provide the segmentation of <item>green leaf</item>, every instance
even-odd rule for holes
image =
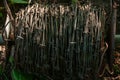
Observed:
[[[14,61],[14,57],[12,56],[10,56],[9,61],[12,65]]]
[[[113,64],[114,74],[120,74],[120,69],[118,65],[116,63],[114,66]]]
[[[33,76],[20,72],[19,70],[13,69],[11,75],[12,75],[12,79],[15,80],[33,80]]]
[[[3,16],[1,12],[0,13],[0,17],[2,17]]]
[[[27,4],[29,2],[22,0],[10,0],[10,2],[14,4],[15,3],[23,4]]]
[[[38,76],[32,73],[27,74],[29,73],[25,73],[19,70],[15,69],[13,69],[11,73],[12,80],[37,80],[35,79],[40,80],[50,80],[46,78],[48,77],[40,75]]]
[[[78,3],[77,2],[78,0],[72,0],[72,4]]]

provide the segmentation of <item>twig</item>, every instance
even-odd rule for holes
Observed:
[[[12,15],[11,11],[6,0],[4,0],[4,2],[5,8],[7,12],[10,17],[11,20],[15,20],[14,19]]]
[[[15,34],[14,35],[15,31],[15,26],[14,19],[12,15],[12,13],[10,9],[6,0],[4,0],[5,10],[6,8],[7,13],[9,16],[12,23],[12,28],[13,26],[12,30],[13,28],[13,32],[10,33],[10,39],[13,40],[14,40]]]

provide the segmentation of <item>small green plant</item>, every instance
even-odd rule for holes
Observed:
[[[116,64],[113,66],[114,72],[115,75],[120,74],[120,69],[118,65]]]

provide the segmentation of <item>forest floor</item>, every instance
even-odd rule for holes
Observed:
[[[104,80],[120,80],[120,46],[117,46],[115,50],[114,59],[113,67],[114,73],[113,75],[106,77],[104,77]]]

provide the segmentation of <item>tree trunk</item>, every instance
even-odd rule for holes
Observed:
[[[107,58],[108,62],[110,73],[112,73],[113,61],[113,55],[115,48],[115,41],[116,27],[116,22],[117,12],[117,8],[114,6],[116,6],[115,1],[112,7],[112,11],[111,22],[109,27],[107,37],[108,35],[108,41],[107,41],[109,46],[108,47],[107,56],[108,60]]]

